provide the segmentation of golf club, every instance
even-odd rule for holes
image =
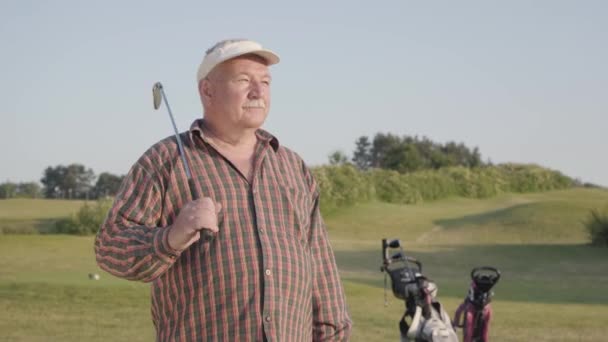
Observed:
[[[179,152],[188,180],[188,187],[193,201],[199,199],[199,195],[196,189],[192,176],[191,170],[188,163],[183,146],[183,143],[180,137],[175,121],[162,85],[160,82],[156,82],[153,87],[153,103],[155,111],[159,109],[162,101],[164,101],[166,107],[173,127],[178,145]],[[202,229],[200,238],[204,242],[212,240],[216,235],[208,229]]]

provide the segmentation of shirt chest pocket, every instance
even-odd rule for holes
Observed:
[[[277,202],[273,206],[276,211],[274,217],[274,219],[277,224],[277,229],[282,233],[286,235],[299,240],[303,243],[307,245],[310,229],[311,203],[308,194],[296,188],[281,184],[277,184],[276,188],[278,196]]]

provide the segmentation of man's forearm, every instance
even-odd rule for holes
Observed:
[[[137,226],[126,228],[119,228],[110,224],[105,224],[98,233],[95,243],[96,260],[100,268],[118,277],[126,279],[148,282],[152,281],[164,273],[177,259],[178,253],[170,248],[167,239],[168,228],[152,228],[141,226]]]

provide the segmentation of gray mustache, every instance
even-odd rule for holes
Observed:
[[[256,100],[253,100],[246,103],[243,107],[246,108],[266,108],[266,105],[264,101],[260,99]]]

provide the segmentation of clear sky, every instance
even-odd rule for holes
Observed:
[[[195,73],[205,50],[219,40],[229,38],[251,38],[281,55],[281,63],[271,68],[273,75],[273,104],[265,128],[275,134],[283,144],[297,151],[310,166],[325,163],[330,152],[340,150],[350,155],[359,135],[374,136],[377,132],[426,136],[437,142],[455,141],[479,147],[484,160],[541,164],[587,182],[608,185],[608,1],[484,1],[240,1],[49,1],[3,0],[0,4],[0,181],[39,181],[45,167],[79,162],[96,171],[123,174],[150,145],[173,132],[166,111],[153,111],[151,89],[154,82],[162,81],[179,128],[184,131],[202,112],[196,88]]]

